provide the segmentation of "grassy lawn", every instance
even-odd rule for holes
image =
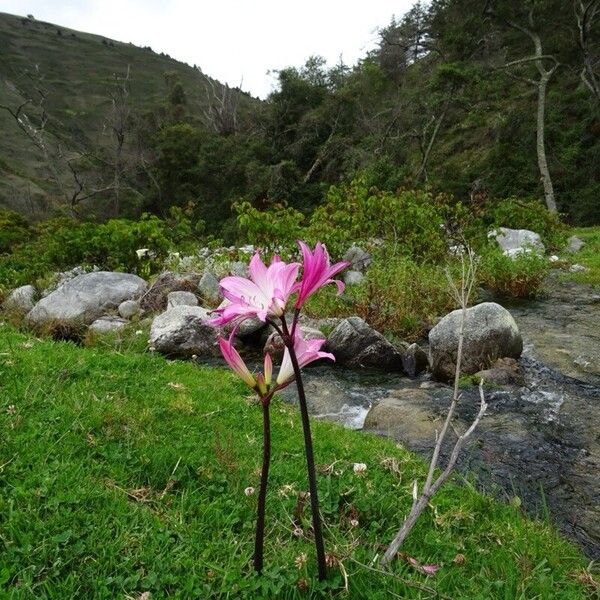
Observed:
[[[275,402],[273,409],[273,465],[267,511],[266,573],[259,579],[251,570],[256,494],[247,496],[244,488],[257,485],[261,442],[260,412],[230,372],[169,361],[151,354],[78,347],[71,344],[39,340],[3,325],[0,336],[0,598],[141,598],[144,591],[156,598],[372,598],[556,599],[594,597],[583,556],[545,524],[524,519],[518,507],[501,505],[463,485],[450,485],[434,500],[402,550],[420,562],[442,565],[436,576],[426,576],[400,557],[387,575],[369,567],[391,539],[410,503],[413,477],[423,477],[424,465],[409,452],[389,441],[352,432],[327,423],[313,422],[327,548],[336,563],[326,584],[316,582],[308,509],[298,509],[298,491],[306,488],[299,417],[295,408]],[[366,462],[368,470],[362,477],[353,473],[353,462]]]
[[[576,235],[586,243],[582,250],[572,256],[572,261],[588,268],[588,271],[581,273],[569,273],[567,277],[571,280],[580,283],[590,284],[600,286],[600,226],[593,227],[575,228],[570,231],[571,235]]]

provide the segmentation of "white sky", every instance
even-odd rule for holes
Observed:
[[[0,11],[20,15],[33,14],[35,18],[71,28],[142,46],[151,46],[154,51],[166,53],[179,60],[200,66],[205,73],[231,85],[239,85],[243,77],[243,89],[264,98],[273,88],[274,77],[266,71],[302,65],[310,55],[321,55],[332,65],[338,62],[341,54],[346,64],[353,64],[376,44],[376,28],[386,26],[393,15],[400,16],[410,8],[414,0],[294,0],[135,0],[0,0]]]

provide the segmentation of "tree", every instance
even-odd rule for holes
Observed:
[[[526,24],[519,22],[512,14],[498,11],[493,0],[487,0],[485,12],[488,16],[505,27],[519,32],[528,37],[533,45],[533,55],[510,61],[500,66],[501,69],[509,69],[527,67],[533,63],[538,73],[538,78],[518,76],[522,80],[536,87],[537,94],[536,129],[536,147],[538,166],[543,187],[546,205],[550,212],[557,212],[554,189],[548,166],[545,142],[545,119],[547,87],[552,76],[560,65],[554,55],[544,53],[541,36],[536,27],[534,16],[536,3],[532,1],[526,2]]]
[[[580,75],[582,81],[595,97],[598,102],[600,102],[600,76],[598,72],[600,71],[600,45],[597,39],[595,41],[592,34],[594,26],[600,26],[600,0],[574,0],[573,3],[578,31],[578,42],[582,57],[583,64]]]

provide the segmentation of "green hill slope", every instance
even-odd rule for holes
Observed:
[[[30,97],[35,101],[23,110],[38,120],[40,111],[33,106],[40,100],[37,90],[41,85],[46,95],[45,105],[48,116],[47,130],[55,143],[85,151],[102,144],[111,136],[104,125],[111,106],[109,94],[115,83],[115,76],[122,77],[130,70],[130,96],[132,112],[152,111],[165,104],[168,92],[164,74],[170,73],[183,87],[190,113],[201,115],[206,106],[208,80],[198,69],[151,50],[31,19],[0,13],[0,104],[14,111]],[[30,215],[42,200],[51,202],[55,187],[49,180],[42,153],[27,137],[7,110],[0,110],[0,129],[2,136],[0,147],[0,208],[8,206]],[[240,111],[254,104],[251,97],[241,94]]]

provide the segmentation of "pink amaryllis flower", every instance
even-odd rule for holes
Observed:
[[[250,388],[255,389],[257,386],[257,380],[250,372],[240,355],[233,345],[233,340],[235,339],[236,329],[235,327],[228,340],[219,337],[219,344],[221,352],[225,360],[231,368]]]
[[[249,268],[250,279],[237,276],[226,277],[220,281],[220,285],[223,295],[231,303],[216,310],[219,316],[210,322],[214,325],[224,325],[235,319],[243,320],[244,318],[257,317],[264,322],[270,317],[279,317],[283,314],[290,296],[296,291],[298,285],[296,281],[300,263],[284,263],[276,255],[268,268],[264,263],[257,252],[250,261]]]
[[[257,391],[258,395],[262,397],[266,397],[271,387],[273,366],[271,357],[267,352],[264,357],[264,371],[255,376],[250,372],[242,358],[234,346],[233,342],[235,338],[237,327],[231,332],[229,339],[219,338],[219,343],[222,355],[229,366],[249,387]]]
[[[298,297],[296,303],[296,309],[300,309],[301,307],[311,295],[325,285],[332,283],[336,283],[338,290],[338,294],[342,293],[345,287],[342,281],[333,279],[333,277],[345,268],[349,264],[346,262],[339,262],[333,265],[330,264],[330,257],[324,245],[318,242],[313,253],[305,242],[299,241],[298,243],[301,249],[303,256],[303,272]]]
[[[326,340],[324,339],[315,339],[305,340],[302,335],[299,329],[297,329],[294,336],[294,349],[300,369],[301,368],[319,359],[326,358],[335,361],[334,355],[320,350]],[[286,347],[276,382],[280,389],[293,381],[294,377],[294,371],[293,366],[288,348]]]

